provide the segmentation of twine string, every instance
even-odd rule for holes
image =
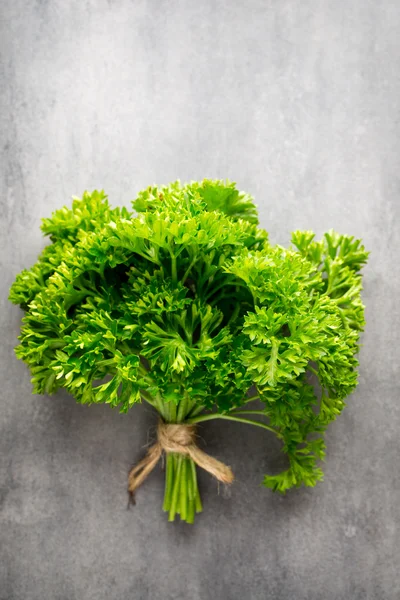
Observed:
[[[170,424],[160,421],[157,430],[157,440],[155,444],[149,448],[145,457],[141,460],[130,470],[128,478],[128,491],[133,504],[136,491],[142,484],[154,468],[162,456],[163,452],[168,453],[176,453],[188,456],[193,460],[195,464],[202,468],[209,473],[219,481],[226,484],[232,483],[234,476],[232,470],[226,465],[220,461],[212,457],[199,448],[196,443],[196,430],[195,425],[189,424]]]

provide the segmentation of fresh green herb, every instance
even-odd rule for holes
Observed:
[[[297,485],[313,486],[323,477],[318,462],[325,456],[324,431],[344,408],[345,398],[356,388],[358,340],[364,325],[360,270],[369,256],[359,240],[332,231],[316,242],[312,232],[295,231],[290,249],[269,243],[267,233],[258,226],[257,212],[252,199],[229,182],[206,180],[181,186],[179,182],[163,187],[150,187],[139,194],[133,205],[136,215],[125,209],[111,209],[103,192],[84,193],[82,199],[74,198],[72,209],[62,208],[43,221],[42,230],[53,241],[43,252],[35,265],[19,274],[10,291],[10,300],[26,311],[16,355],[30,366],[34,393],[49,394],[64,386],[80,403],[108,403],[125,412],[142,399],[152,405],[165,423],[193,424],[219,418],[262,427],[278,436],[288,459],[288,468],[282,474],[264,476],[264,486],[283,492]],[[177,513],[190,523],[201,508],[194,461],[189,457],[173,453],[167,455],[166,489],[164,507],[172,521]]]

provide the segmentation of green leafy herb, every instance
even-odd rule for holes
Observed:
[[[345,407],[345,398],[356,388],[358,340],[364,325],[360,270],[369,256],[359,240],[330,231],[318,242],[309,231],[294,232],[290,249],[269,244],[267,232],[258,227],[257,212],[252,199],[229,182],[205,180],[199,183],[146,188],[133,203],[134,214],[125,209],[111,209],[103,192],[84,193],[82,199],[75,198],[71,209],[64,207],[43,221],[42,229],[52,242],[42,253],[35,265],[19,274],[10,291],[10,300],[25,310],[17,355],[31,368],[34,393],[51,394],[64,386],[80,403],[108,403],[125,412],[142,399],[151,404],[166,423],[193,423],[219,418],[261,426],[277,435],[288,458],[288,468],[282,474],[264,476],[265,486],[282,492],[299,485],[314,486],[323,476],[318,462],[324,457],[324,431]],[[164,505],[172,520],[177,513],[190,522],[201,508],[194,462],[172,455],[167,461],[167,484]],[[253,399],[262,402],[262,410],[253,408]],[[183,500],[178,504],[179,490]]]

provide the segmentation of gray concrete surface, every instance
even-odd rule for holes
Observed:
[[[0,600],[248,600],[397,600],[400,596],[399,309],[400,279],[399,233],[400,75],[400,4],[394,0],[304,0],[160,1],[96,0],[3,0],[0,7],[1,263],[1,426]],[[364,278],[368,325],[363,340],[359,386],[343,416],[329,429],[325,482],[313,490],[298,490],[282,498],[258,486],[264,472],[274,470],[280,461],[279,446],[263,432],[223,423],[204,425],[202,433],[209,451],[233,466],[238,479],[228,495],[203,473],[200,478],[205,510],[193,527],[168,523],[161,509],[163,478],[160,467],[139,491],[137,509],[126,511],[126,468],[141,456],[154,416],[142,405],[125,417],[104,406],[81,407],[63,392],[52,398],[32,396],[28,370],[12,355],[22,314],[7,302],[8,289],[18,271],[34,262],[44,243],[39,231],[40,218],[86,189],[106,188],[113,203],[126,203],[146,184],[206,177],[229,177],[257,197],[263,224],[276,242],[287,243],[293,228],[314,228],[318,234],[331,227],[363,237],[372,254]]]

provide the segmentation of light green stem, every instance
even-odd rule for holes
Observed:
[[[187,416],[190,416],[190,418],[194,417],[198,415],[204,411],[206,407],[203,405],[199,405],[201,406],[195,406],[189,411]]]
[[[182,456],[182,464],[180,480],[180,514],[181,520],[185,521],[187,517],[188,493],[188,483],[187,460],[186,456]]]
[[[234,421],[249,424],[263,428],[274,433],[279,437],[281,437],[280,433],[273,428],[261,422],[243,418],[237,417],[230,415],[226,414],[222,414],[212,413],[214,414],[201,415],[197,417],[193,418],[186,421],[188,423],[194,424],[205,421],[216,419],[222,419]]]
[[[263,417],[268,417],[267,413],[265,411],[259,410],[254,410],[248,409],[250,410],[245,410],[235,411],[229,414],[233,415],[231,416],[242,415],[252,415],[250,414],[265,416]]]
[[[182,466],[182,455],[172,455],[175,462],[175,472],[176,470],[175,480],[173,486],[172,498],[169,512],[169,516],[168,521],[174,521],[176,513],[178,512],[178,505],[177,507],[180,484],[180,478]]]
[[[198,258],[195,257],[191,262],[184,275],[181,280],[182,283],[184,284],[189,275],[192,268],[198,259]]]
[[[195,512],[198,513],[202,512],[202,505],[199,490],[198,491],[197,476],[196,467],[195,463],[191,460],[191,465],[193,481],[194,489],[194,494]]]
[[[195,511],[195,484],[192,473],[191,462],[188,458],[188,471],[189,471],[187,479],[188,489],[188,500],[187,509],[186,522],[192,524],[194,523]],[[196,490],[197,488],[197,482],[196,484]]]
[[[163,510],[167,513],[169,510],[171,505],[173,485],[174,479],[174,459],[173,455],[169,453],[166,457],[166,484],[164,497]]]
[[[171,272],[172,280],[175,282],[177,282],[177,260],[176,256],[171,253]]]
[[[246,398],[244,402],[244,404],[246,404],[248,403],[256,400],[259,399],[259,395],[258,393],[254,395]]]
[[[180,401],[178,405],[177,416],[177,422],[179,423],[183,421],[187,413],[188,401],[187,394],[184,394]]]

